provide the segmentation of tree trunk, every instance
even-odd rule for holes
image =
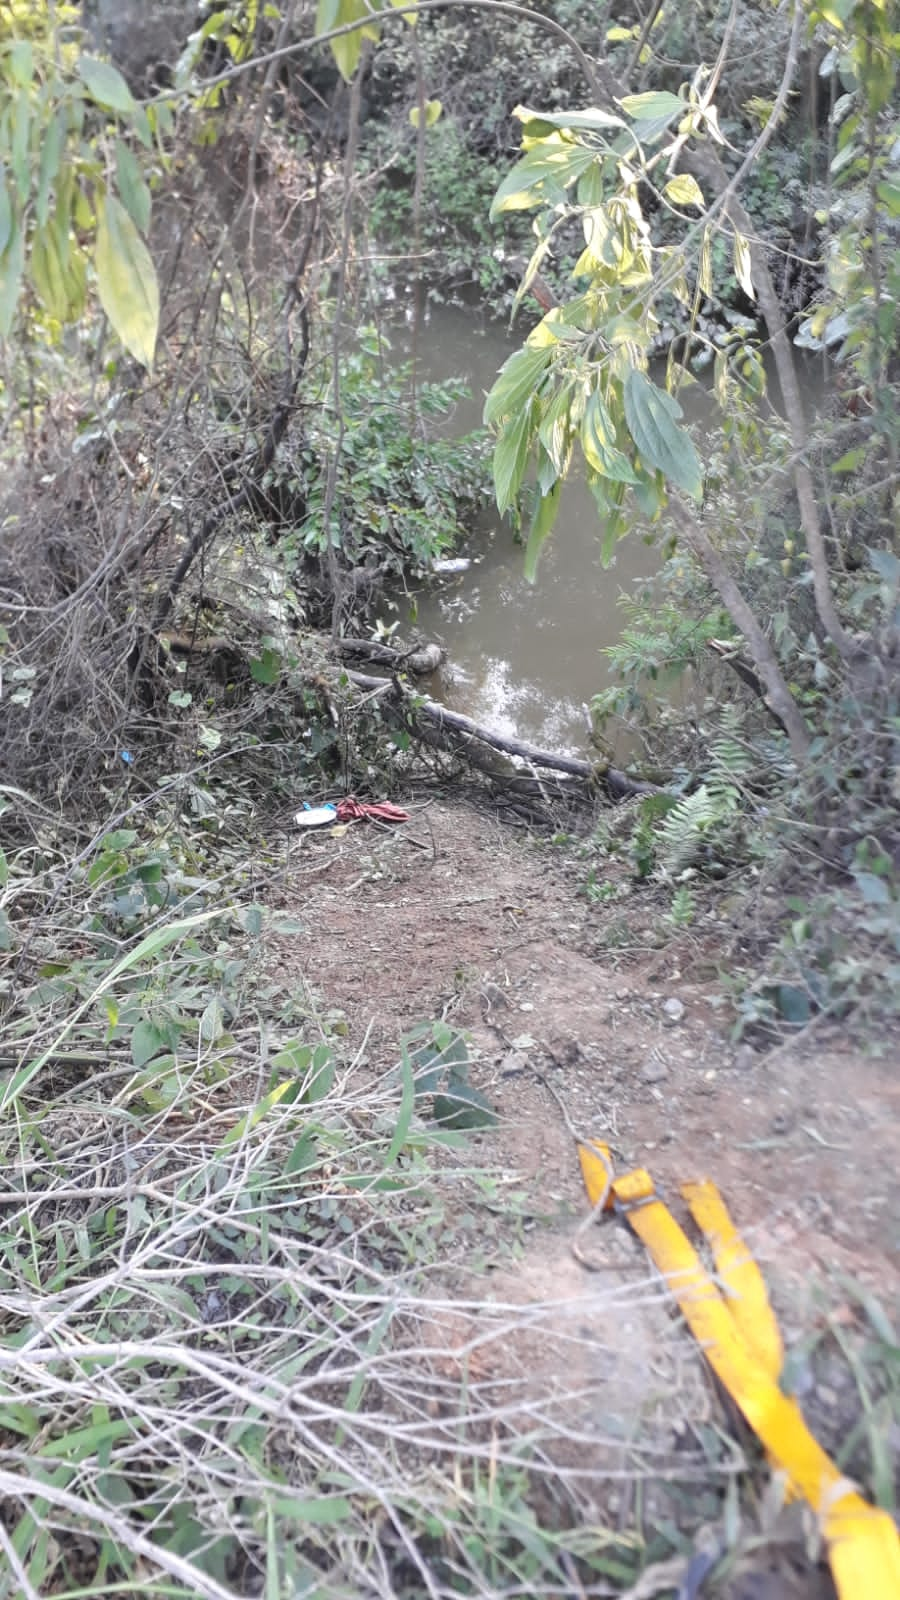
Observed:
[[[812,474],[808,462],[809,437],[793,352],[785,317],[768,265],[766,245],[756,236],[754,224],[736,194],[729,194],[723,209],[733,228],[749,241],[753,282],[770,341],[792,446],[792,475],[799,506],[801,526],[809,557],[817,612],[826,633],[847,666],[851,664],[858,653],[837,614],[831,587],[828,560]],[[719,196],[727,191],[730,180],[716,153],[706,148],[693,152],[685,164],[695,175],[702,176]]]
[[[684,540],[698,560],[723,601],[733,621],[746,640],[766,690],[771,708],[786,729],[794,756],[799,762],[804,759],[809,749],[810,735],[801,712],[785,680],[771,644],[751,608],[705,530],[679,498],[673,495],[668,502]]]

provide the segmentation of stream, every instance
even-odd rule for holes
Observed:
[[[597,510],[585,482],[575,475],[564,486],[556,528],[543,553],[535,585],[523,576],[523,551],[495,513],[486,513],[467,553],[475,557],[468,570],[411,594],[393,596],[404,631],[414,622],[424,637],[440,640],[449,658],[430,694],[501,733],[565,754],[588,754],[588,702],[613,680],[603,648],[617,641],[626,620],[619,599],[637,584],[652,577],[659,564],[659,551],[643,541],[639,528],[619,545],[613,564],[604,569],[600,561],[600,531]],[[447,430],[458,436],[480,426],[484,398],[503,362],[528,333],[524,319],[519,333],[482,319],[469,306],[430,305],[419,333],[417,363],[420,380],[438,382],[460,376],[470,385],[471,397],[459,404]],[[409,355],[409,330],[396,328],[390,333],[397,356]]]
[[[414,624],[425,637],[446,646],[448,660],[428,693],[498,732],[562,754],[590,755],[588,705],[592,696],[615,680],[604,648],[619,641],[628,619],[620,600],[653,578],[661,559],[649,527],[636,518],[633,533],[620,542],[611,566],[600,564],[600,521],[589,490],[576,471],[564,485],[556,527],[542,554],[536,584],[528,584],[523,573],[523,551],[495,512],[486,512],[467,552],[474,558],[468,570],[411,593],[391,596],[403,633]],[[468,383],[472,396],[460,404],[445,430],[457,436],[480,426],[484,399],[506,357],[524,341],[529,327],[524,317],[515,331],[479,317],[477,309],[457,304],[429,304],[418,337],[417,369],[420,380],[438,382],[457,376]],[[703,384],[683,389],[679,396],[687,423],[709,421],[709,397]],[[807,359],[803,370],[807,399],[814,410],[823,387],[822,369]],[[406,360],[411,352],[411,330],[395,323],[390,334],[396,356]],[[617,759],[632,753],[629,736],[622,731]]]

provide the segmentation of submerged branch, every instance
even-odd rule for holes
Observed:
[[[542,750],[526,742],[501,735],[459,712],[454,712],[437,702],[412,694],[397,677],[389,680],[348,670],[346,676],[352,685],[368,691],[389,690],[387,697],[403,710],[408,724],[422,718],[432,734],[437,733],[446,747],[457,753],[472,741],[536,768],[561,774],[580,781],[588,792],[605,791],[611,799],[616,801],[664,792],[660,786],[632,778],[601,760],[591,762]]]

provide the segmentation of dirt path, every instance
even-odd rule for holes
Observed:
[[[348,1050],[365,1049],[365,1069],[381,1073],[396,1063],[401,1035],[419,1022],[443,1019],[470,1038],[471,1078],[501,1115],[500,1127],[473,1140],[516,1186],[520,1241],[515,1269],[494,1276],[492,1293],[506,1304],[563,1301],[579,1322],[597,1326],[596,1273],[619,1286],[646,1270],[641,1248],[615,1223],[578,1236],[594,1271],[577,1264],[570,1246],[587,1208],[567,1117],[579,1133],[606,1138],[619,1168],[645,1164],[678,1211],[678,1185],[689,1178],[712,1177],[766,1273],[789,1349],[808,1337],[820,1314],[816,1285],[826,1283],[831,1306],[840,1299],[839,1272],[890,1300],[900,1269],[900,1189],[895,1128],[900,1082],[888,1057],[870,1059],[823,1032],[766,1056],[730,1045],[721,985],[713,976],[724,930],[708,923],[653,949],[613,952],[598,945],[612,912],[577,896],[578,876],[556,848],[511,830],[469,807],[432,803],[393,835],[359,825],[340,836],[306,835],[293,843],[282,903],[308,930],[297,941],[282,939],[284,964],[299,968],[325,1010],[345,1013]],[[709,1383],[695,1352],[667,1339],[671,1308],[649,1303],[626,1322],[629,1372],[607,1337],[600,1356],[625,1408],[653,1375],[655,1401],[676,1379],[682,1405],[694,1419],[709,1408]],[[810,1384],[804,1405],[824,1444],[838,1442],[858,1412],[858,1396],[844,1374],[831,1369]],[[558,1339],[528,1349],[527,1363],[549,1383],[561,1355]],[[781,1569],[779,1595],[829,1593],[809,1574],[793,1589]],[[632,919],[650,924],[663,913],[648,896]],[[510,1360],[487,1341],[483,1362]],[[460,1343],[472,1332],[466,1316],[458,1328]]]

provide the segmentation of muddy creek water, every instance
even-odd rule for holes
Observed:
[[[535,585],[525,581],[522,550],[496,514],[487,514],[470,547],[473,563],[464,573],[432,584],[411,597],[393,596],[404,631],[413,619],[422,634],[445,645],[449,659],[428,692],[500,733],[563,753],[589,754],[587,707],[592,696],[616,680],[604,648],[619,641],[628,620],[621,598],[647,585],[660,566],[660,526],[653,532],[637,518],[608,568],[601,566],[601,522],[587,486],[576,474],[564,485],[556,527],[543,552]],[[527,337],[528,325],[523,322],[515,331],[481,318],[473,308],[450,304],[429,306],[418,332],[416,361],[420,382],[464,378],[472,396],[460,404],[445,431],[458,436],[481,425],[484,398],[505,359]],[[829,383],[820,363],[797,352],[809,415],[817,410]],[[714,411],[710,395],[702,382],[680,391],[686,422],[708,427]],[[401,360],[411,355],[412,333],[402,324],[390,332],[395,355]],[[613,753],[623,759],[633,752],[627,733]],[[769,391],[777,405],[778,386],[770,370]],[[655,376],[663,382],[663,362]]]
[[[605,570],[600,561],[600,524],[595,504],[584,482],[575,475],[563,490],[557,525],[543,553],[536,584],[528,583],[523,574],[523,551],[497,516],[486,516],[469,552],[476,557],[468,571],[414,593],[415,620],[420,632],[445,644],[449,659],[431,693],[502,734],[520,737],[551,751],[585,753],[588,733],[587,705],[592,695],[613,681],[604,648],[618,640],[626,620],[620,598],[653,574],[659,565],[659,550],[645,544],[640,526],[620,544],[613,564]],[[505,358],[524,340],[528,325],[511,334],[504,326],[481,320],[469,307],[432,305],[418,336],[417,369],[421,380],[442,381],[455,376],[467,381],[472,397],[459,405],[448,430],[458,436],[480,425],[484,398]],[[409,354],[410,335],[404,328],[391,333],[395,355]],[[413,609],[403,596],[394,597],[405,630]]]

